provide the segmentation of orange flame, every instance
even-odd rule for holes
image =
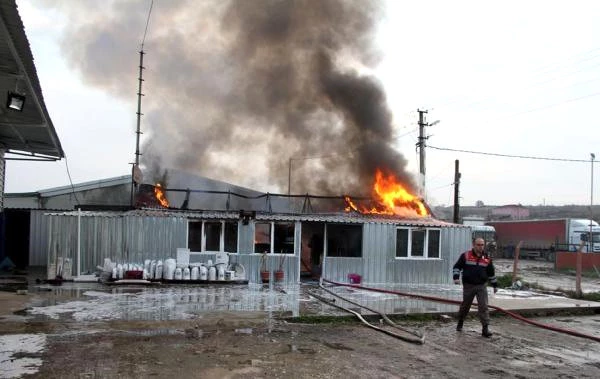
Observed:
[[[358,207],[347,195],[345,199],[347,205],[345,209],[347,211],[355,210],[361,213],[372,214],[379,214],[405,216],[417,215],[418,216],[425,216],[429,215],[428,210],[422,200],[408,191],[400,181],[392,174],[385,176],[381,170],[376,169],[375,180],[373,190],[377,203],[369,208],[362,206]]]
[[[160,183],[157,183],[154,188],[155,196],[156,198],[163,207],[167,208],[169,207],[169,203],[164,192]]]

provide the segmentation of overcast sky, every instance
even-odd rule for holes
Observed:
[[[430,1],[411,2],[389,1],[378,24],[375,44],[380,56],[373,65],[361,71],[376,76],[383,86],[393,121],[394,132],[392,144],[408,161],[407,170],[416,177],[419,169],[416,145],[418,134],[418,109],[428,110],[427,122],[440,121],[427,129],[426,170],[427,200],[434,205],[452,204],[455,160],[459,159],[461,175],[460,192],[462,205],[473,205],[479,200],[491,205],[518,203],[536,205],[589,204],[591,192],[590,153],[600,153],[600,119],[600,1],[506,1],[502,2]],[[68,7],[75,2],[17,0],[35,61],[47,107],[64,149],[73,182],[78,183],[128,174],[134,159],[138,52],[150,1],[134,1],[127,7],[111,7],[111,2],[78,1],[75,10]],[[131,68],[131,74],[118,79],[127,83],[130,91],[100,83],[88,70],[94,65],[65,44],[75,38],[79,41],[94,35],[69,36],[73,23],[84,23],[87,16],[95,15],[94,22],[102,22],[102,14],[126,11],[138,20],[124,41],[139,41],[127,45],[115,40],[119,63]],[[51,163],[6,161],[6,192],[28,192],[69,184],[65,161]],[[261,191],[286,192],[281,179],[253,178],[250,168],[246,177],[237,176],[228,179],[235,184],[252,186]],[[455,152],[440,148],[510,155],[544,157],[587,162],[524,159]],[[149,24],[148,41],[158,31],[162,14],[157,0]],[[144,64],[151,70],[161,65],[149,47]],[[146,85],[144,102],[153,95],[155,107],[158,102],[150,80]],[[594,200],[600,204],[600,185],[596,185]],[[163,98],[167,109],[177,98]],[[595,164],[594,175],[598,178],[600,164]],[[116,53],[107,47],[106,58]],[[173,87],[181,79],[173,76]],[[215,172],[220,169],[215,159]],[[282,157],[283,166],[289,157]]]

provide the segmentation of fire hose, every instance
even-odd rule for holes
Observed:
[[[526,318],[518,314],[494,305],[489,305],[487,306],[516,319],[535,326],[545,329],[578,337],[592,340],[600,343],[600,337],[587,334],[568,329],[558,327],[534,321]],[[322,278],[322,281],[339,286],[343,286],[376,292],[392,294],[402,296],[443,303],[460,305],[461,301],[442,298],[431,296],[407,293],[398,291],[388,290],[362,286],[355,284],[342,283],[329,280]]]
[[[418,333],[403,328],[396,324],[384,314],[371,309],[367,307],[351,301],[340,296],[327,289],[320,283],[320,288],[333,295],[347,302],[366,309],[372,312],[377,313],[391,326],[410,334],[416,337],[408,337],[382,328],[370,323],[359,313],[353,310],[337,304],[332,300],[326,298],[311,291],[309,292],[311,296],[331,306],[341,309],[354,315],[365,325],[373,329],[404,341],[417,344],[424,344],[424,336]]]

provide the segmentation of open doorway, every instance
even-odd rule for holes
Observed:
[[[321,222],[302,222],[302,238],[301,261],[301,277],[307,279],[319,279],[321,275],[321,271],[324,251],[324,239],[325,223]]]

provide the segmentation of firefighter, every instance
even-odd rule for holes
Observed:
[[[497,283],[493,263],[490,257],[484,253],[485,245],[485,241],[481,238],[475,238],[472,249],[462,253],[453,267],[453,279],[455,284],[460,284],[460,277],[462,272],[463,296],[463,300],[459,309],[457,331],[462,331],[464,320],[468,314],[474,298],[477,297],[478,312],[478,316],[482,325],[482,336],[488,338],[493,335],[489,328],[488,294],[486,286],[488,281],[492,284],[494,293],[497,293]]]

